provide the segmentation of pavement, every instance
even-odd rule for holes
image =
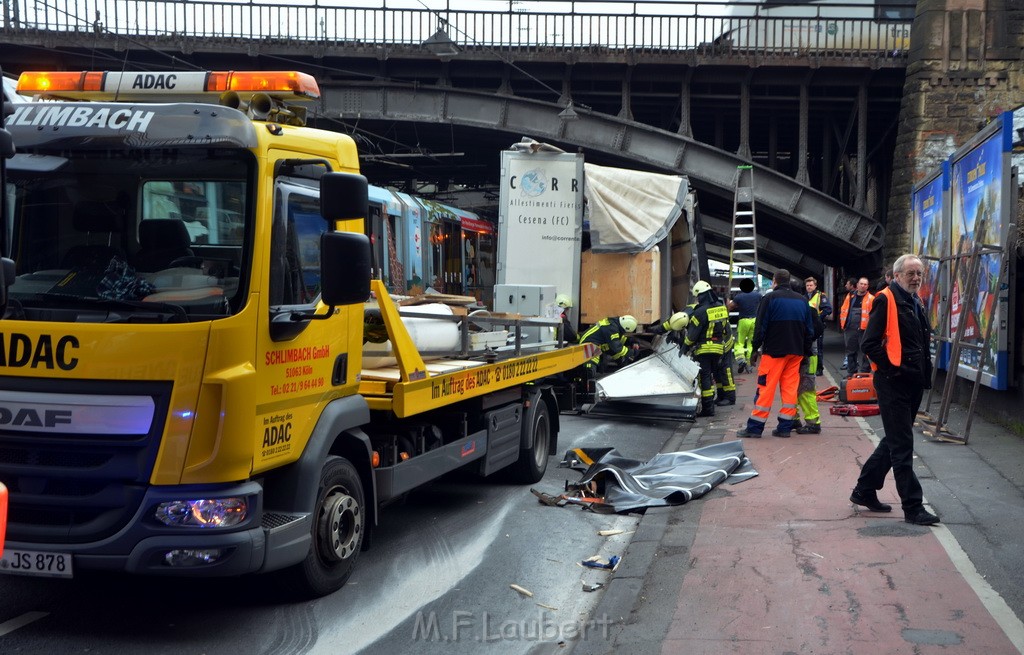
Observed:
[[[612,629],[573,643],[573,655],[616,653],[686,655],[733,653],[911,654],[954,653],[997,655],[1024,651],[1024,553],[1024,437],[974,416],[967,444],[934,441],[917,428],[915,468],[924,488],[926,506],[941,517],[942,523],[929,527],[905,523],[890,473],[878,498],[894,506],[891,513],[873,513],[848,502],[859,470],[882,434],[880,417],[846,417],[829,414],[827,402],[821,405],[823,432],[819,435],[770,436],[779,398],[762,439],[743,439],[745,451],[759,475],[742,483],[721,485],[702,498],[685,505],[647,510],[592,617],[612,620]],[[738,405],[719,409],[716,416],[681,425],[661,451],[681,451],[735,438],[749,414],[756,385],[754,374],[737,375]],[[826,375],[817,378],[819,390],[836,383],[842,374],[842,336],[831,329],[826,334]],[[948,424],[952,432],[962,429],[966,413],[955,405]]]

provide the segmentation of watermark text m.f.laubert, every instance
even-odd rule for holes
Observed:
[[[412,634],[412,641],[449,642],[479,642],[483,643],[505,641],[567,641],[609,638],[609,628],[615,622],[606,615],[587,619],[564,619],[542,610],[526,618],[510,619],[496,616],[488,612],[460,611],[451,612],[450,620],[445,620],[435,612],[416,612]]]

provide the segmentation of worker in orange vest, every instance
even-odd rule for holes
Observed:
[[[840,310],[840,330],[843,331],[846,350],[846,364],[847,376],[860,372],[870,372],[870,363],[861,351],[861,340],[868,323],[868,318],[874,297],[869,291],[870,281],[865,277],[861,277],[856,284],[855,290],[846,296]]]
[[[924,508],[922,488],[914,470],[914,421],[925,390],[931,386],[930,324],[918,294],[925,270],[922,260],[912,253],[899,256],[893,266],[894,282],[880,292],[873,307],[863,343],[876,371],[874,379],[884,434],[870,457],[866,460],[850,497],[850,502],[876,512],[891,512],[892,506],[880,501],[877,495],[891,469],[906,522],[919,525],[931,525],[939,522],[940,518]]]

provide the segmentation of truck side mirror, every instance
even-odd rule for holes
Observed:
[[[5,257],[0,257],[0,319],[4,316],[7,307],[9,295],[8,294],[9,287],[13,284],[16,276],[16,270],[15,263],[12,259]]]
[[[321,301],[329,306],[349,305],[363,302],[370,296],[371,256],[369,239],[363,234],[348,232],[326,232],[321,235],[320,263]]]
[[[368,185],[367,179],[361,175],[346,173],[331,172],[323,175],[320,181],[320,194],[321,214],[324,219],[331,222],[339,220],[358,219],[365,219],[369,212]]]

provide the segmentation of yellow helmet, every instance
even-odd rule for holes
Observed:
[[[632,333],[636,331],[638,325],[637,321],[633,316],[629,315],[624,315],[619,318],[619,323],[623,330],[628,333]]]
[[[558,307],[565,308],[571,308],[573,305],[572,299],[569,295],[562,293],[556,295],[555,303]]]
[[[685,312],[675,312],[670,318],[668,322],[671,330],[678,331],[685,329],[689,321],[689,315]]]
[[[701,280],[694,285],[692,292],[696,296],[706,292],[711,291],[711,286],[708,282]]]

